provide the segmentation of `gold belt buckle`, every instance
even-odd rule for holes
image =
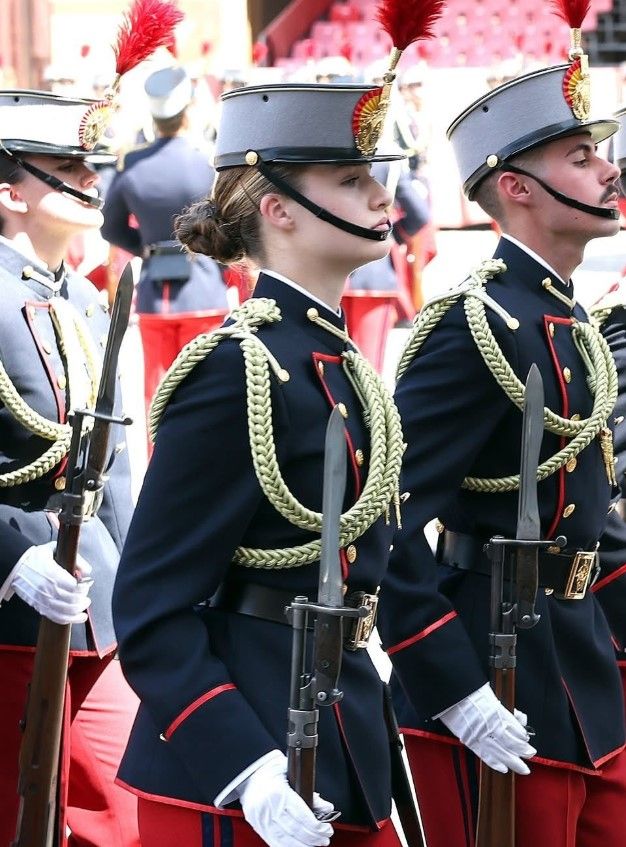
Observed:
[[[366,616],[355,619],[352,623],[351,629],[345,639],[344,645],[346,649],[354,651],[367,646],[368,641],[375,626],[378,602],[378,596],[375,594],[368,594],[364,592],[354,592],[350,597],[350,605],[356,607],[364,607],[368,610]]]
[[[564,593],[564,598],[573,600],[584,599],[592,575],[596,561],[597,553],[593,552],[580,551],[575,554],[574,558]]]

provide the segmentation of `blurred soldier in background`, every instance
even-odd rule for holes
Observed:
[[[215,173],[206,156],[187,139],[187,110],[192,98],[192,83],[183,68],[170,66],[151,74],[146,81],[145,88],[157,136],[155,142],[130,152],[119,165],[119,170],[108,191],[102,235],[111,243],[144,258],[137,293],[136,310],[141,313],[190,312],[200,310],[227,308],[226,290],[219,267],[215,261],[205,256],[189,257],[173,235],[173,219],[186,207],[211,191]],[[131,214],[137,225],[132,225]]]

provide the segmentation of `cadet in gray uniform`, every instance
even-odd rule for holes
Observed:
[[[129,471],[123,432],[113,426],[111,433],[112,464],[100,511],[84,522],[81,533],[79,573],[74,578],[53,560],[58,526],[56,514],[46,510],[50,497],[64,488],[69,443],[67,417],[73,408],[93,407],[109,319],[93,285],[66,267],[63,259],[72,236],[101,226],[102,216],[96,185],[98,177],[88,164],[95,157],[83,136],[100,104],[41,92],[7,91],[0,93],[0,284],[3,299],[0,314],[0,644],[0,750],[0,844],[8,845],[16,834],[19,724],[23,716],[41,615],[59,624],[73,624],[60,777],[60,831],[69,825],[75,847],[136,847],[138,842],[135,800],[114,784],[115,769],[136,712],[136,699],[124,681],[115,654],[116,644],[110,609],[113,580],[132,511]]]

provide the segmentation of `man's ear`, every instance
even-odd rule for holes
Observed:
[[[259,211],[269,224],[283,230],[290,230],[293,226],[294,222],[290,212],[289,203],[288,199],[282,195],[277,193],[269,193],[262,197],[259,204]]]
[[[15,184],[5,183],[0,183],[0,209],[18,214],[23,214],[28,210],[28,206],[26,202],[22,197],[19,187],[19,183]]]
[[[504,171],[498,178],[498,183],[499,189],[508,200],[518,203],[527,204],[531,197],[532,191],[532,187],[531,182],[528,177],[508,171]]]

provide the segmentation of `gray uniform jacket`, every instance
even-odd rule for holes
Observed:
[[[97,353],[103,354],[109,323],[108,313],[98,300],[98,292],[87,280],[65,268],[55,277],[45,266],[32,261],[14,249],[9,241],[0,238],[0,289],[2,300],[0,315],[0,364],[22,400],[33,410],[49,421],[66,423],[71,385],[67,366],[54,309],[55,297],[71,302],[94,341]],[[49,498],[63,487],[65,458],[41,478],[16,485],[6,486],[3,479],[8,472],[24,467],[42,455],[53,443],[30,431],[7,406],[3,391],[0,398],[0,586],[5,582],[22,553],[32,545],[46,543],[57,535],[57,515],[45,511]],[[99,514],[82,524],[79,551],[92,564],[94,583],[90,591],[91,603],[87,624],[73,625],[71,648],[74,653],[103,655],[115,648],[115,641],[110,608],[112,587],[121,549],[131,517],[130,478],[123,427],[113,426],[110,435],[110,448],[114,457]],[[35,644],[40,616],[17,595],[0,605],[0,645],[31,647]],[[75,338],[74,350],[84,351],[85,347]],[[87,367],[85,354],[78,367]]]

